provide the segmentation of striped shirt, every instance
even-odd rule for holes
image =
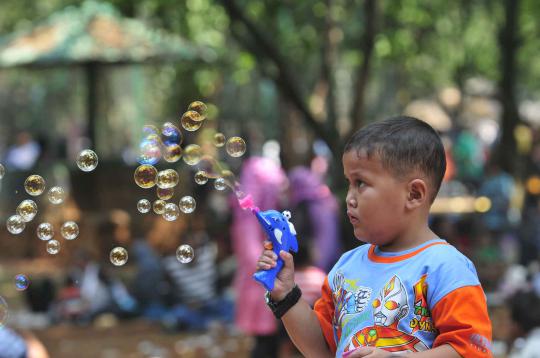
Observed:
[[[168,256],[163,259],[163,266],[172,283],[174,296],[182,303],[190,305],[199,305],[214,299],[217,295],[216,284],[218,275],[216,263],[217,249],[214,243],[208,243],[195,249],[195,256],[192,262],[185,264],[180,263],[175,256]]]

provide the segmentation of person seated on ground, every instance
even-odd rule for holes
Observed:
[[[228,301],[219,295],[217,288],[217,280],[218,276],[216,260],[217,256],[217,247],[204,230],[204,220],[195,218],[189,231],[181,234],[182,230],[177,230],[178,238],[182,238],[181,243],[177,238],[176,242],[189,245],[193,248],[195,254],[191,262],[181,263],[178,258],[176,252],[178,245],[174,245],[163,258],[162,262],[165,274],[169,281],[171,286],[172,307],[164,317],[163,324],[168,328],[174,329],[205,330],[214,322],[228,323],[232,322],[233,314],[233,303]]]

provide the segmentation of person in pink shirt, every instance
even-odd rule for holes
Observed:
[[[266,306],[263,297],[265,293],[264,288],[253,279],[254,268],[260,255],[261,249],[266,236],[256,218],[250,211],[241,209],[234,197],[233,204],[233,221],[231,231],[232,248],[237,260],[237,269],[233,284],[236,295],[235,323],[238,328],[245,333],[255,337],[255,346],[252,352],[252,357],[277,357],[277,321],[270,310]],[[251,195],[255,204],[262,210],[274,209],[279,210],[280,205],[279,201],[286,188],[287,180],[285,173],[277,163],[270,159],[258,157],[252,157],[244,162],[240,176],[243,191]]]

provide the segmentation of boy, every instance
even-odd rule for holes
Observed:
[[[356,238],[367,243],[342,255],[327,277],[322,289],[322,297],[317,301],[313,310],[300,298],[301,293],[294,282],[294,266],[291,254],[282,251],[280,255],[285,265],[276,279],[274,289],[266,298],[275,315],[281,318],[293,341],[306,357],[391,357],[403,354],[413,357],[464,357],[471,358],[490,357],[491,324],[487,312],[486,300],[473,264],[453,247],[435,235],[428,227],[429,209],[440,187],[446,166],[444,148],[437,134],[428,124],[412,117],[398,117],[371,124],[355,133],[346,145],[343,156],[344,173],[349,185],[346,201],[348,214]],[[257,269],[269,269],[275,265],[277,258],[273,252],[266,249],[257,263]]]

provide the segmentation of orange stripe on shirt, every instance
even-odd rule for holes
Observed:
[[[450,344],[462,357],[473,358],[483,358],[492,357],[491,349],[492,330],[491,323],[488,314],[486,301],[484,293],[480,285],[475,286],[466,286],[456,289],[440,299],[431,311],[433,320],[435,327],[439,330],[439,334],[433,343],[433,348],[446,344]]]
[[[434,242],[407,254],[396,256],[387,257],[385,256],[380,256],[375,253],[375,245],[371,245],[368,252],[368,257],[371,261],[381,263],[392,263],[401,261],[409,258],[434,245],[448,245],[448,242]]]
[[[328,282],[328,277],[326,277],[324,283],[322,287],[321,296],[315,303],[314,307],[314,311],[318,318],[322,332],[324,336],[328,346],[333,354],[335,355],[337,347],[334,337],[333,322],[334,309],[334,305],[333,301],[332,292]]]

